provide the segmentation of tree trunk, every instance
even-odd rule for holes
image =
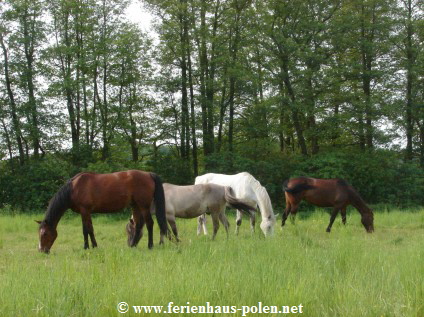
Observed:
[[[184,159],[189,159],[189,120],[188,101],[187,80],[188,82],[187,69],[187,57],[188,27],[187,4],[186,0],[180,0],[180,3],[184,11],[180,15],[180,41],[181,59],[180,63],[181,71],[181,92],[182,96],[181,103],[181,133],[180,137],[181,147],[181,157]]]
[[[31,121],[30,133],[33,149],[34,158],[38,158],[39,154],[39,150],[41,149],[40,142],[40,133],[38,120],[37,105],[35,96],[34,79],[34,42],[35,30],[30,28],[35,26],[35,21],[28,20],[36,17],[28,12],[28,8],[25,8],[25,13],[21,16],[24,36],[24,50],[26,62],[25,75],[26,82],[28,91],[28,103],[30,112],[29,117]]]
[[[0,31],[0,43],[2,47],[4,59],[4,67],[6,86],[10,106],[11,110],[12,124],[18,148],[20,165],[23,165],[25,161],[25,156],[24,152],[22,136],[19,119],[17,115],[17,109],[14,96],[11,85],[11,81],[9,71],[9,66],[7,50],[5,45],[3,35]]]
[[[314,89],[312,81],[311,74],[307,80],[307,93],[306,93],[308,101],[308,110],[307,123],[310,134],[311,154],[317,154],[319,150],[317,130],[315,116],[315,104]],[[315,67],[309,65],[308,68],[311,73],[315,71]]]
[[[361,48],[362,60],[362,88],[364,93],[365,101],[365,126],[364,130],[365,134],[365,143],[367,148],[373,148],[373,134],[372,117],[373,115],[371,95],[371,82],[372,64],[373,60],[372,53],[370,50],[370,44],[366,41],[371,40],[372,42],[372,35],[370,40],[366,34],[366,29],[365,22],[363,19],[361,27],[361,34],[363,43]],[[363,16],[365,10],[364,6],[362,6]],[[374,11],[373,14],[374,17]]]
[[[194,94],[192,70],[191,55],[191,51],[189,43],[187,43],[187,47],[188,69],[188,75],[190,95],[190,99],[191,131],[192,147],[193,171],[195,177],[198,176],[198,168],[197,145],[196,128],[195,111],[195,105]]]
[[[298,139],[298,143],[301,150],[302,155],[307,156],[308,154],[305,139],[303,133],[303,128],[300,121],[300,117],[299,112],[296,105],[296,97],[293,89],[291,83],[288,70],[288,65],[287,67],[288,60],[286,56],[281,57],[282,64],[281,67],[281,75],[291,101],[292,115],[292,119]]]
[[[419,132],[420,130],[420,166],[424,168],[424,122],[420,127]]]
[[[199,50],[200,88],[200,98],[202,121],[203,150],[205,158],[210,154],[210,150],[208,132],[208,113],[206,93],[206,81],[208,77],[208,64],[206,42],[206,0],[202,0],[201,4],[200,15],[201,22],[200,35],[200,39],[197,39]]]
[[[1,118],[1,121],[4,132],[5,140],[6,138],[6,143],[8,151],[10,164],[11,166],[11,170],[14,171],[13,153],[12,148],[11,140],[9,134],[9,133],[3,118]]]
[[[219,121],[218,134],[217,151],[220,152],[221,150],[222,144],[223,124],[225,114],[227,106],[226,99],[227,79],[226,69],[225,67],[223,76],[224,80],[222,87],[221,97],[220,104],[220,110]]]
[[[407,73],[406,74],[406,115],[405,119],[406,131],[406,137],[407,141],[405,158],[408,160],[412,160],[413,156],[413,122],[413,96],[412,91],[415,79],[413,70],[416,60],[412,40],[413,36],[412,15],[412,5],[411,0],[408,0],[406,6],[407,4],[407,8],[408,18],[407,23],[405,47],[406,51],[406,62],[407,64],[406,69]]]
[[[282,81],[280,81],[279,84],[280,101],[279,120],[279,129],[278,133],[279,137],[279,142],[280,152],[284,152],[285,148],[285,137],[284,133],[285,113],[285,109],[286,103],[284,102],[285,100],[284,85]]]

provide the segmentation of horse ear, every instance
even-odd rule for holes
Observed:
[[[36,223],[41,224],[41,221],[35,220],[34,220]]]

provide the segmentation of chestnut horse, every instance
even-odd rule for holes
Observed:
[[[283,189],[285,193],[286,207],[282,221],[282,226],[284,226],[286,220],[290,213],[294,217],[297,211],[299,205],[302,199],[314,205],[321,207],[334,207],[331,215],[329,224],[326,231],[330,232],[333,223],[339,211],[341,212],[342,220],[343,224],[346,224],[346,207],[350,204],[358,210],[361,215],[361,221],[367,232],[370,233],[374,231],[373,220],[373,212],[366,204],[354,188],[345,181],[341,179],[319,179],[302,177],[286,180],[283,185]]]
[[[59,190],[50,201],[44,220],[39,222],[39,251],[48,253],[57,237],[57,225],[66,210],[70,209],[81,215],[82,220],[85,249],[89,249],[88,236],[90,236],[92,247],[98,247],[94,234],[91,217],[91,213],[110,213],[117,212],[126,207],[132,207],[132,215],[135,225],[135,233],[130,244],[131,248],[136,246],[141,237],[141,227],[145,222],[148,230],[148,247],[153,248],[153,221],[150,211],[150,206],[154,201],[156,208],[156,217],[162,234],[167,234],[167,225],[165,213],[165,200],[162,182],[156,174],[135,170],[125,171],[107,174],[85,173],[78,174],[71,179],[63,186]]]

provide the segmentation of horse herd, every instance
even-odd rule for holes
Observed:
[[[213,222],[213,239],[216,235],[221,221],[228,235],[229,223],[225,215],[226,205],[237,209],[236,226],[237,234],[242,221],[242,213],[250,216],[251,231],[254,231],[256,218],[254,211],[259,210],[262,219],[260,227],[265,236],[272,235],[276,219],[269,196],[266,190],[253,176],[246,172],[230,175],[209,173],[195,178],[195,185],[179,186],[165,183],[155,174],[137,170],[129,170],[110,174],[81,173],[68,180],[51,199],[43,221],[39,221],[39,250],[48,254],[57,236],[57,226],[66,209],[70,209],[81,215],[83,227],[84,249],[89,248],[89,236],[93,247],[97,246],[90,213],[113,213],[128,207],[132,207],[132,216],[126,227],[129,246],[133,247],[137,245],[142,236],[142,229],[146,224],[148,235],[148,248],[153,248],[153,214],[155,214],[160,230],[160,244],[166,234],[171,239],[168,223],[171,228],[174,238],[179,241],[175,218],[198,218],[198,234],[207,234],[206,225],[206,214],[210,214]],[[350,203],[361,213],[361,221],[367,232],[373,232],[373,213],[352,186],[340,179],[319,179],[300,177],[290,179],[284,182],[283,186],[286,202],[286,208],[282,217],[282,227],[290,214],[294,218],[301,200],[322,207],[333,207],[327,231],[329,233],[339,210],[342,216],[342,222],[346,224],[346,208]]]

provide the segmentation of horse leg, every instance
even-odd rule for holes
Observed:
[[[164,235],[161,231],[160,234],[160,238],[159,245],[165,244],[164,243]],[[168,236],[169,238],[169,234],[168,232]]]
[[[84,249],[89,249],[88,235],[89,236],[90,236],[92,247],[97,247],[97,243],[94,234],[94,230],[92,224],[91,216],[89,211],[87,210],[83,210],[85,211],[81,211],[82,223],[83,227],[84,245]]]
[[[251,212],[250,216],[251,232],[254,233],[255,231],[256,215],[256,213],[255,212]]]
[[[289,214],[290,214],[290,204],[288,204],[287,203],[286,208],[283,214],[282,215],[282,222],[281,226],[283,227],[284,226]]]
[[[93,248],[97,247],[97,243],[94,235],[94,230],[92,224],[91,226],[91,231],[89,231],[89,235],[91,240],[92,246]]]
[[[330,233],[331,232],[331,228],[336,217],[339,210],[339,208],[338,207],[334,207],[331,215],[329,224],[326,230],[326,232]]]
[[[151,249],[153,248],[153,230],[154,222],[151,214],[149,210],[150,209],[146,209],[144,213],[144,217],[148,233],[148,248]]]
[[[295,222],[296,212],[297,210],[293,211],[291,211],[290,218],[291,225],[292,223],[294,226]]]
[[[228,220],[227,217],[226,217],[224,212],[222,211],[223,212],[219,213],[219,219],[224,226],[225,230],[226,230],[227,238],[228,240],[229,236],[229,227],[230,225]]]
[[[84,244],[84,249],[89,249],[88,236],[88,230],[83,220],[83,228]]]
[[[168,218],[168,223],[169,223],[173,233],[175,237],[177,242],[181,242],[180,241],[178,237],[178,232],[175,220],[175,218],[170,218],[169,220]],[[170,234],[169,233],[169,238],[171,238]]]
[[[346,225],[346,207],[345,207],[341,209],[340,212],[342,217],[342,221],[343,225]]]
[[[142,236],[142,229],[144,225],[144,220],[139,210],[140,209],[134,209],[133,212],[132,216],[134,227],[134,234],[129,244],[131,248],[132,247],[138,246],[137,245],[140,240]]]
[[[205,213],[197,218],[198,222],[198,226],[197,235],[200,235],[203,228],[204,235],[207,235],[207,229],[206,224],[207,218]]]
[[[294,222],[294,216],[297,210],[299,203],[295,204],[295,197],[294,197],[290,194],[286,192],[285,193],[286,207],[284,212],[282,216],[282,227],[285,225],[286,221],[290,214],[292,214],[291,221],[293,224]]]
[[[236,227],[235,234],[238,235],[239,231],[239,227],[241,226],[242,220],[242,215],[240,211],[238,209],[236,212],[237,217],[236,215]]]
[[[219,212],[215,211],[212,211],[211,214],[212,219],[213,223],[213,235],[212,240],[214,240],[219,228]]]
[[[296,204],[291,204],[290,211],[290,220],[293,225],[295,224],[295,219],[296,215],[299,205],[300,202]]]

